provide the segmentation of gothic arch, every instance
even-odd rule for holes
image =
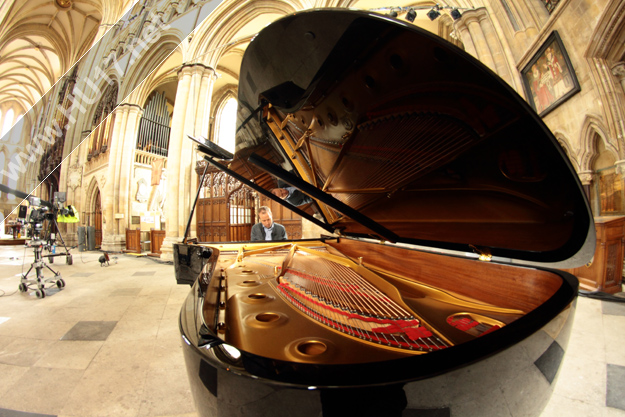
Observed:
[[[622,159],[619,151],[615,145],[608,139],[607,130],[601,121],[597,116],[588,115],[584,121],[580,139],[581,147],[580,165],[579,167],[580,171],[589,171],[593,170],[593,163],[596,156],[596,136],[599,136],[603,141],[607,150],[614,154],[614,155],[617,160]]]
[[[104,191],[104,183],[99,184],[94,175],[91,180],[86,192],[85,204],[82,209],[82,213],[90,217],[83,219],[83,224],[90,226],[94,226],[95,238],[95,243],[96,247],[101,246],[103,229],[103,210],[104,204],[103,200],[104,196],[103,189]],[[106,179],[102,178],[103,182]]]
[[[222,9],[218,8],[198,27],[197,32],[203,34],[195,46],[189,49],[189,57],[201,57],[198,61],[208,66],[215,67],[220,58],[224,53],[222,46],[228,44],[241,29],[256,18],[265,14],[277,14],[286,15],[305,8],[297,2],[277,1],[248,1],[238,0],[228,4],[227,8]]]
[[[574,168],[576,172],[580,172],[580,165],[576,154],[570,145],[570,140],[563,134],[559,132],[554,132],[554,136],[555,136],[559,144],[562,148],[569,159]]]
[[[85,195],[85,204],[83,208],[83,212],[93,212],[95,209],[94,205],[95,205],[97,194],[103,190],[104,186],[99,184],[95,176],[93,176],[86,190]]]
[[[616,62],[625,58],[625,3],[621,0],[611,0],[604,9],[601,17],[591,37],[591,41],[584,55],[587,61],[591,76],[603,103],[603,111],[610,137],[621,138],[625,136],[625,129],[622,123],[625,118],[625,104],[622,93],[616,92],[623,91],[610,70]]]
[[[126,98],[126,102],[136,104],[143,109],[149,96],[154,90],[163,85],[173,82],[177,83],[178,79],[177,72],[181,63],[182,65],[182,55],[177,51],[176,50],[171,54],[175,59],[173,63],[171,57],[166,60],[167,63],[174,64],[177,66],[168,69],[163,73],[165,69],[161,68],[157,71],[155,71],[145,77],[145,79],[137,78],[139,80],[139,84]]]
[[[124,98],[128,95],[148,77],[154,68],[158,68],[163,61],[166,61],[167,57],[175,50],[182,40],[177,36],[170,33],[161,35],[159,39],[155,44],[150,46],[133,64],[131,68],[127,71],[123,85],[120,86],[120,97]]]

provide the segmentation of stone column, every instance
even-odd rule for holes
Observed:
[[[497,74],[510,85],[513,85],[512,79],[502,45],[488,14],[484,11],[479,18],[479,22],[493,60],[494,67],[492,67]]]
[[[203,119],[206,107],[210,105],[210,94],[214,72],[212,68],[199,64],[187,64],[182,67],[178,74],[179,80],[172,119],[167,165],[166,233],[162,248],[161,260],[173,260],[172,244],[181,241],[184,234],[195,192],[196,184],[194,177],[195,154],[193,145],[186,135],[200,135],[208,130],[201,126],[208,121]]]
[[[119,106],[110,114],[115,116],[112,141],[110,141],[108,150],[109,154],[109,163],[106,174],[106,183],[101,191],[101,198],[103,222],[103,249],[109,242],[113,242],[112,237],[115,232],[114,228],[113,215],[116,208],[114,198],[113,199],[116,169],[115,165],[120,162],[117,153],[119,147],[118,138],[123,117],[127,110],[124,106]]]
[[[119,138],[123,147],[121,163],[119,166],[119,172],[116,183],[119,204],[118,209],[118,214],[122,214],[123,218],[119,219],[116,225],[118,229],[117,233],[125,236],[125,229],[129,224],[131,211],[129,194],[132,186],[134,159],[134,153],[139,122],[143,110],[138,105],[130,104],[124,104],[128,109],[126,121],[123,131]]]
[[[479,10],[472,10],[463,13],[462,22],[467,27],[472,43],[475,47],[476,54],[478,59],[494,71],[496,71],[496,66],[494,60],[481,24],[480,22],[483,18],[483,13]]]
[[[112,113],[115,117],[112,137],[109,141],[109,163],[104,190],[101,190],[103,223],[102,250],[114,252],[118,252],[125,248],[125,230],[123,234],[119,234],[119,219],[115,219],[115,214],[120,212],[119,189],[120,173],[124,148],[124,133],[126,128],[130,107],[127,105],[120,105]]]

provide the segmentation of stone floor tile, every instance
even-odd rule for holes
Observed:
[[[107,339],[117,324],[117,321],[80,321],[69,330],[66,334],[62,336],[61,340],[72,341],[70,340],[87,341],[103,341]]]
[[[5,392],[9,390],[25,373],[29,371],[30,367],[1,364],[0,365],[0,398],[2,398]],[[2,416],[0,413],[0,417]]]
[[[542,412],[541,417],[603,417],[602,409],[590,404],[578,400],[560,396],[554,393],[550,401]]]
[[[604,406],[605,402],[605,395],[606,373],[605,364],[590,357],[584,358],[574,357],[565,357],[560,372],[554,393],[572,400],[577,400],[598,407]]]
[[[615,408],[625,411],[625,367],[611,364],[607,364],[607,385],[606,404],[608,407]]]
[[[15,338],[13,342],[3,348],[0,352],[0,364],[4,364],[27,367],[33,366],[37,361],[47,353],[55,341],[20,338]]]
[[[65,334],[75,323],[71,322],[57,321],[49,320],[45,315],[38,318],[28,319],[13,318],[1,324],[0,325],[0,335],[5,336],[24,338],[48,340],[57,340]]]
[[[148,368],[154,349],[153,339],[149,341],[143,340],[114,340],[105,342],[94,358],[90,367],[105,370],[118,370],[122,372],[128,369],[135,368]]]
[[[151,340],[155,339],[159,328],[160,320],[140,320],[124,319],[119,321],[116,327],[111,333],[109,337],[109,341],[120,340]]]
[[[93,359],[103,345],[103,341],[61,340],[52,345],[48,350],[33,366],[50,368],[73,369],[86,369],[91,363]]]
[[[625,316],[604,315],[604,332],[606,363],[625,366]]]
[[[86,417],[137,417],[139,410],[146,377],[147,369],[131,368],[122,369],[100,368],[91,368],[86,370],[69,397],[60,413],[62,415]]]
[[[32,367],[8,390],[5,392],[0,400],[0,407],[17,410],[27,407],[27,411],[36,413],[57,414],[61,411],[70,395],[80,380],[83,374],[84,370],[60,369]]]

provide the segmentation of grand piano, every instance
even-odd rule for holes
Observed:
[[[202,416],[517,416],[539,415],[551,395],[566,347],[574,314],[578,284],[575,277],[558,269],[586,263],[594,253],[595,232],[590,209],[574,170],[550,131],[525,101],[491,71],[456,46],[404,22],[369,12],[323,9],[289,15],[264,28],[250,44],[241,63],[238,103],[238,125],[234,155],[201,138],[193,138],[207,161],[325,230],[318,239],[272,242],[205,243],[187,239],[174,246],[176,279],[193,286],[179,314],[184,356],[198,413]],[[272,194],[270,190],[287,186],[302,194],[297,206]]]

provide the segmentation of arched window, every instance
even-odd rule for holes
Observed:
[[[14,112],[14,111],[11,107],[6,113],[2,129],[2,134],[1,132],[0,137],[4,137],[4,136],[9,130],[13,126]]]
[[[218,145],[223,148],[231,152],[234,152],[235,146],[236,121],[237,113],[237,100],[232,97],[227,99],[220,111],[217,120],[218,120],[216,136]]]
[[[23,126],[23,115],[19,114],[17,117],[14,124],[13,129],[11,129],[9,142],[13,144],[17,144],[20,138]]]

